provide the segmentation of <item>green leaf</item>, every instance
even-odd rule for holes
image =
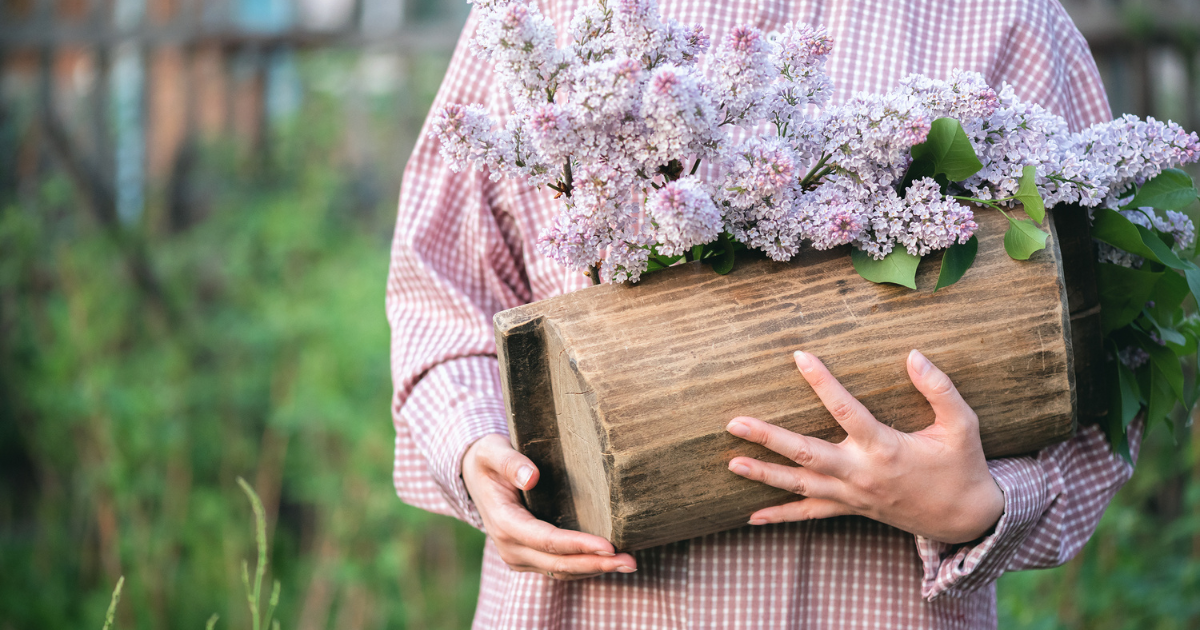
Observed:
[[[933,176],[943,174],[951,181],[963,181],[982,169],[982,164],[979,160],[970,141],[959,122],[952,118],[939,118],[932,123],[930,131],[925,142],[912,148],[911,153],[914,161],[928,160],[933,166]]]
[[[1163,210],[1179,210],[1188,206],[1197,200],[1198,195],[1191,177],[1184,171],[1172,168],[1164,171],[1141,186],[1134,197],[1124,208],[1152,207]]]
[[[1184,393],[1184,378],[1179,357],[1170,349],[1156,343],[1146,336],[1145,342],[1141,344],[1150,356],[1150,363],[1153,370],[1152,374],[1158,374],[1167,384],[1175,399],[1182,403],[1186,401]]]
[[[1167,325],[1162,324],[1155,318],[1150,310],[1147,309],[1143,311],[1142,315],[1157,332],[1159,336],[1177,355],[1184,352],[1187,340],[1183,334]]]
[[[1173,319],[1180,311],[1180,306],[1190,291],[1186,278],[1178,273],[1172,271],[1164,273],[1157,281],[1148,299],[1154,302],[1155,306],[1149,309],[1156,321],[1169,325],[1175,323]]]
[[[915,276],[920,257],[910,254],[902,247],[898,247],[881,260],[877,260],[863,250],[853,249],[851,253],[852,264],[860,276],[867,280],[877,283],[893,283],[916,290]]]
[[[1102,331],[1106,335],[1133,322],[1142,311],[1146,302],[1163,273],[1146,271],[1108,263],[1096,263],[1097,285],[1100,299]]]
[[[1102,208],[1094,210],[1094,220],[1091,235],[1096,239],[1132,254],[1158,262],[1157,256],[1143,241],[1141,233],[1137,230],[1138,226],[1119,213],[1109,209]]]
[[[1006,251],[1011,258],[1018,260],[1026,260],[1034,253],[1045,248],[1048,234],[1044,232],[1030,219],[1015,219],[1008,217],[1010,228],[1005,232],[1004,243]]]
[[[945,250],[942,260],[938,279],[934,291],[950,286],[960,280],[974,262],[978,248],[978,241],[974,235],[964,244],[955,243]]]
[[[1109,388],[1109,401],[1108,414],[1100,421],[1114,451],[1131,463],[1132,459],[1129,451],[1126,433],[1128,425],[1142,407],[1143,403],[1136,375],[1118,360],[1112,363],[1110,382],[1117,385]],[[1111,339],[1107,339],[1106,346],[1114,357],[1118,355],[1117,344]]]
[[[1027,215],[1039,224],[1045,220],[1045,208],[1043,200],[1036,186],[1036,168],[1032,165],[1028,165],[1023,168],[1022,175],[1019,180],[1019,187],[1014,196],[1023,206]]]
[[[729,273],[733,270],[735,263],[735,248],[724,232],[718,236],[717,244],[720,249],[714,256],[712,260],[713,270],[720,275],[725,275]]]
[[[1121,403],[1118,409],[1121,428],[1126,429],[1136,416],[1141,407],[1141,396],[1136,379],[1130,369],[1118,359],[1116,362],[1118,374],[1118,391],[1121,398]]]
[[[1135,225],[1144,245],[1154,253],[1154,259],[1162,264],[1177,270],[1183,270],[1187,269],[1189,264],[1178,257],[1165,242],[1164,242],[1152,231],[1140,225]]]
[[[1117,248],[1183,272],[1191,293],[1200,298],[1200,267],[1189,261],[1182,260],[1153,232],[1141,226],[1132,223],[1127,218],[1112,210],[1106,209],[1097,209],[1094,214],[1092,233],[1093,237]]]
[[[1147,427],[1160,420],[1166,420],[1168,415],[1173,409],[1177,399],[1166,376],[1159,370],[1152,368],[1150,374],[1150,390],[1148,394]]]

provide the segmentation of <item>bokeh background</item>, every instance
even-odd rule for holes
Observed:
[[[471,622],[483,537],[470,527],[402,505],[391,490],[390,376],[383,294],[399,179],[469,8],[459,0],[0,0],[0,630],[100,627],[117,577],[127,578],[115,621],[119,628],[200,628],[216,612],[220,629],[251,627],[239,574],[242,559],[255,556],[250,507],[234,481],[245,476],[266,503],[272,578],[281,582],[279,617],[285,629],[464,628]],[[1080,558],[1058,569],[1007,575],[999,581],[1001,628],[1200,628],[1200,461],[1195,424],[1178,412],[1173,431],[1160,428],[1148,438],[1135,478],[1119,495]],[[1200,0],[1072,0],[1065,3],[1097,55],[1114,111],[1169,118],[1200,130]]]

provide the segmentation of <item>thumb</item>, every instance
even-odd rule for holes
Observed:
[[[523,490],[529,490],[535,486],[539,478],[539,471],[532,461],[511,447],[503,456],[499,469],[505,479],[518,489]]]
[[[469,466],[467,460],[473,459],[480,472],[496,480],[502,480],[521,490],[528,490],[536,485],[539,475],[537,467],[525,456],[513,448],[507,436],[500,434],[490,434],[481,438],[469,447],[464,459],[463,469],[465,475]]]
[[[949,376],[936,367],[921,353],[915,349],[910,352],[907,361],[907,366],[910,378],[915,386],[927,399],[935,413],[935,424],[940,424],[966,428],[970,426],[978,427],[978,419],[974,411],[963,399]]]

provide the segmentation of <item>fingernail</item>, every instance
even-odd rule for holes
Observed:
[[[529,466],[523,466],[518,470],[517,477],[518,487],[524,488],[534,473],[534,469]]]
[[[794,354],[794,358],[797,365],[801,370],[806,372],[813,369],[813,359],[808,353],[801,351],[796,351]]]
[[[921,353],[914,348],[910,353],[910,360],[914,370],[918,376],[924,376],[929,370],[932,365],[928,359]]]
[[[753,526],[763,525],[767,524],[767,521],[763,519],[750,519],[748,522],[749,525],[755,525]]]
[[[750,432],[749,427],[743,423],[737,420],[733,420],[727,426],[727,431],[735,436],[744,438],[748,436]]]
[[[632,573],[636,571],[636,569],[632,567],[625,565],[621,565],[617,567],[616,571],[623,573]]]
[[[746,465],[742,464],[736,464],[730,463],[729,469],[736,474],[744,476],[750,473],[750,469]]]
[[[605,557],[613,557],[615,554],[611,552],[605,551],[593,551],[594,555]]]

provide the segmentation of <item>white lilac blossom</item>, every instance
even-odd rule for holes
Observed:
[[[910,164],[909,152],[912,147],[925,141],[930,129],[931,119],[916,97],[902,92],[892,92],[882,95],[858,94],[846,104],[828,109],[821,117],[814,140],[829,157],[828,163],[874,192],[895,185]]]
[[[1065,142],[1069,142],[1070,134],[1065,120],[1036,104],[1018,99],[1011,85],[1004,84],[999,95],[999,105],[982,123],[973,137],[976,152],[984,167],[964,184],[977,197],[983,199],[1001,199],[1011,197],[1017,190],[1024,166],[1031,165],[1037,168],[1039,174],[1044,174],[1059,162]]]
[[[719,141],[721,134],[715,122],[716,108],[701,87],[701,78],[696,72],[673,65],[666,65],[655,70],[644,92],[641,110],[650,131],[642,158],[649,165],[664,165],[683,156],[709,154]]]
[[[568,66],[567,55],[555,47],[556,34],[553,22],[539,11],[536,6],[519,2],[511,2],[505,5],[492,4],[490,18],[481,21],[472,42],[473,49],[483,58],[493,62],[495,70],[518,106],[528,106],[549,101],[558,85],[559,76]]]
[[[561,199],[562,212],[539,237],[537,251],[575,270],[599,267],[602,278],[615,282],[638,281],[652,250],[671,256],[717,239],[721,231],[776,260],[789,260],[804,246],[820,249],[851,245],[879,260],[899,247],[918,257],[968,240],[977,228],[972,210],[949,195],[971,196],[1009,207],[1026,166],[1035,167],[1035,184],[1047,207],[1064,204],[1112,208],[1138,224],[1166,233],[1179,248],[1195,241],[1195,227],[1182,213],[1123,209],[1138,187],[1167,168],[1200,159],[1200,138],[1171,123],[1128,116],[1075,133],[1059,115],[1018,97],[1012,85],[992,86],[977,72],[955,70],[943,79],[913,74],[884,94],[857,94],[838,106],[828,106],[834,88],[824,69],[833,46],[826,30],[792,23],[770,38],[753,26],[734,26],[712,46],[704,29],[660,15],[655,0],[587,0],[572,17],[561,48],[553,23],[527,0],[475,0],[480,19],[472,45],[477,54],[494,65],[498,81],[511,93],[514,111],[495,121],[481,105],[449,104],[431,117],[430,134],[441,140],[441,153],[452,169],[483,168],[492,179],[520,178],[530,185],[551,187]],[[958,119],[983,166],[965,182],[948,183],[923,178],[902,189],[913,147],[925,141],[936,118]],[[1136,267],[1142,259],[1101,244],[1101,260]]]
[[[481,170],[484,165],[489,163],[489,156],[496,144],[496,140],[491,131],[492,124],[484,107],[480,105],[468,105],[452,104],[435,113],[430,122],[431,132],[441,140],[439,149],[442,156],[453,172],[460,172],[470,165]]]
[[[769,55],[770,62],[778,78],[769,87],[771,92],[766,99],[766,117],[774,124],[779,135],[785,137],[794,135],[805,120],[804,111],[809,106],[825,106],[832,93],[832,84],[825,72],[825,61],[832,49],[832,42],[825,28],[814,29],[806,25],[789,24],[774,42]]]
[[[693,175],[668,183],[652,193],[646,203],[646,210],[655,227],[654,232],[658,245],[658,253],[668,256],[679,255],[696,245],[706,244],[716,239],[721,227],[721,214],[714,203],[707,185]]]
[[[868,228],[859,238],[858,247],[876,258],[883,258],[897,245],[902,246],[912,255],[923,256],[933,251],[946,248],[956,243],[966,243],[979,226],[975,223],[973,211],[955,200],[943,195],[937,183],[928,177],[914,182],[906,191],[903,200],[890,188],[875,199],[875,206],[869,214]]]
[[[760,29],[750,26],[738,26],[731,30],[714,53],[711,67],[716,93],[721,95],[722,122],[726,124],[757,120],[761,115],[764,104],[763,91],[778,73],[768,61],[771,46]]]
[[[969,136],[978,138],[981,134],[983,123],[990,118],[1000,105],[999,97],[980,73],[955,69],[947,80],[932,79],[923,75],[909,75],[900,82],[901,89],[917,99],[933,118],[949,117],[958,120]]]
[[[789,145],[778,137],[751,137],[728,156],[723,164],[725,175],[721,188],[720,199],[736,209],[746,209],[760,203],[762,199],[773,197],[798,180],[798,168],[795,153]]]
[[[1195,162],[1200,156],[1200,140],[1195,133],[1186,133],[1177,123],[1156,121],[1152,116],[1143,121],[1132,115],[1126,115],[1113,121],[1092,126],[1079,134],[1076,149],[1092,168],[1109,168],[1105,183],[1109,193],[1105,203],[1112,208],[1118,206],[1119,198],[1127,194],[1131,185],[1140,185],[1171,166]]]

